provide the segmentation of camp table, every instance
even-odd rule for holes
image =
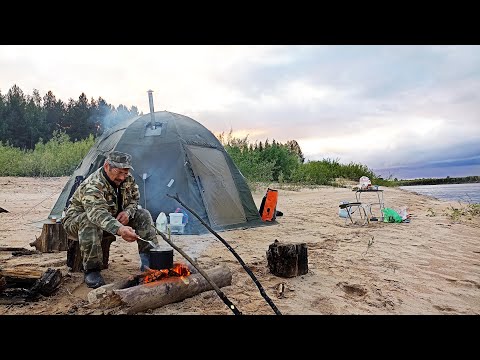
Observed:
[[[378,201],[378,202],[369,203],[364,205],[364,206],[368,206],[370,210],[370,213],[372,213],[371,208],[374,205],[378,205],[380,210],[380,216],[382,216],[382,214],[381,210],[385,208],[384,203],[383,190],[377,189],[359,189],[355,191],[356,201],[359,203],[363,202],[361,200],[362,193],[376,193]]]

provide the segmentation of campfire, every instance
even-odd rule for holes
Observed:
[[[167,278],[168,277],[185,277],[191,274],[190,270],[186,265],[179,263],[174,263],[173,267],[169,269],[162,269],[160,270],[150,269],[142,273],[139,278],[139,284],[145,284]]]
[[[186,264],[178,263],[174,262],[172,268],[160,270],[150,269],[127,279],[92,290],[88,295],[89,303],[98,302],[100,307],[109,308],[118,306],[122,306],[127,314],[132,314],[149,309],[153,309],[170,303],[177,302],[196,295],[208,290],[213,290],[212,285],[194,268]],[[220,265],[213,268],[206,270],[205,273],[217,287],[221,287],[231,285],[232,278],[232,274],[228,267]]]
[[[142,285],[150,283],[169,278],[177,277],[183,280],[183,279],[191,274],[190,268],[186,265],[181,263],[174,263],[172,268],[168,269],[163,269],[159,270],[153,269],[149,269],[134,277],[129,282],[127,287]]]

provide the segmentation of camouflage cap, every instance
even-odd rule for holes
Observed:
[[[133,171],[132,162],[132,157],[130,154],[117,151],[114,151],[109,154],[107,158],[109,162],[113,167],[120,168],[131,168]]]

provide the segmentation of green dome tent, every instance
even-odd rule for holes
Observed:
[[[140,205],[150,211],[154,220],[162,212],[168,215],[181,206],[177,201],[167,196],[178,194],[181,201],[196,212],[206,224],[217,231],[240,227],[251,227],[265,224],[261,219],[247,183],[218,139],[206,128],[198,122],[186,116],[166,111],[159,111],[129,119],[105,131],[98,139],[74,172],[65,186],[49,215],[60,217],[78,183],[102,166],[107,155],[114,150],[130,153],[132,157],[133,174],[140,190]],[[209,231],[191,214],[186,210],[188,221],[184,229],[184,234],[201,234]]]

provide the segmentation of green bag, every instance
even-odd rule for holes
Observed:
[[[382,211],[384,218],[384,222],[390,223],[394,223],[395,222],[400,223],[403,221],[401,216],[394,210],[390,208],[383,208]]]

